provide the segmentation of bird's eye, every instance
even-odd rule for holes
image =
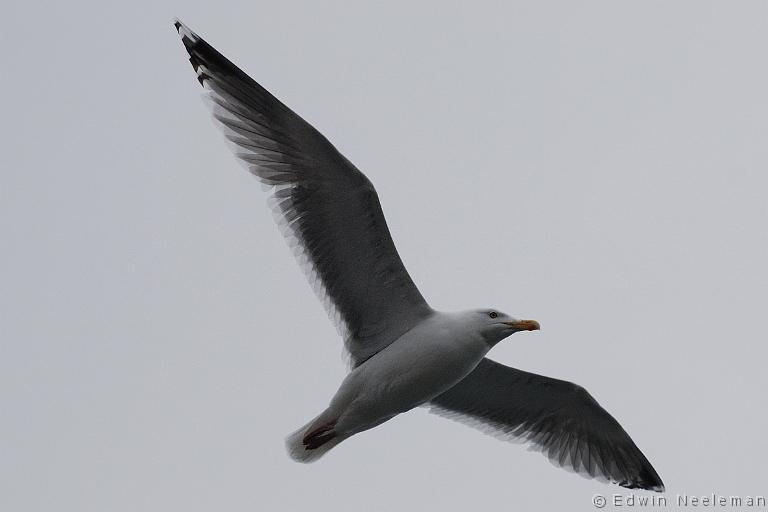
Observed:
[[[493,319],[497,318],[499,314],[493,311],[489,313],[489,317]]]

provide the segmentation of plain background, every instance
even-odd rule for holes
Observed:
[[[9,511],[311,510],[316,511],[591,509],[592,494],[625,491],[555,469],[542,456],[418,409],[351,440],[314,466],[294,464],[284,453],[283,437],[322,409],[345,374],[340,342],[271,219],[260,185],[236,164],[200,99],[200,90],[171,22],[176,15],[329,137],[376,184],[393,236],[408,269],[433,307],[446,310],[491,306],[542,322],[541,332],[517,334],[490,353],[500,362],[582,384],[622,423],[662,476],[672,498],[676,493],[766,495],[766,364],[768,105],[768,5],[763,1],[622,2],[81,2],[4,4],[2,26],[2,150],[0,154],[0,510]]]

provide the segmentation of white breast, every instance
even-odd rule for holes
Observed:
[[[354,370],[345,379],[329,407],[340,414],[336,429],[343,432],[354,433],[371,428],[396,415],[420,405],[447,390],[471,372],[490,349],[479,335],[466,330],[453,314],[436,313]]]

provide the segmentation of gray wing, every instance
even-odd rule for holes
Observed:
[[[392,241],[375,189],[369,180],[332,146],[326,138],[179,21],[175,24],[199,80],[208,92],[214,115],[223,128],[237,155],[260,181],[272,189],[271,204],[281,229],[341,333],[354,364],[359,364],[392,342],[432,311],[409,276]]]
[[[555,464],[588,476],[602,478],[629,488],[641,488],[660,492],[665,489],[662,481],[650,463],[615,419],[599,405],[585,389],[575,384],[534,374],[512,368],[485,358],[474,371],[451,389],[431,401],[428,405],[438,414],[461,421],[502,437],[527,441],[547,455]]]

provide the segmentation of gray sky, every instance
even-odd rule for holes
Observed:
[[[340,342],[272,221],[259,184],[235,163],[200,99],[200,90],[170,21],[176,15],[330,138],[375,183],[402,259],[427,299],[440,310],[491,306],[542,322],[541,332],[516,334],[490,353],[505,364],[580,383],[619,420],[663,477],[670,494],[768,494],[766,487],[765,318],[768,284],[768,143],[768,4],[760,1],[528,2],[419,2],[187,2],[67,2],[50,5],[13,1],[4,10],[0,185],[0,509],[17,511],[258,510],[466,510],[471,506],[591,508],[591,495],[624,491],[557,470],[541,456],[418,409],[348,441],[316,465],[296,465],[284,454],[283,437],[322,409],[345,373]]]

